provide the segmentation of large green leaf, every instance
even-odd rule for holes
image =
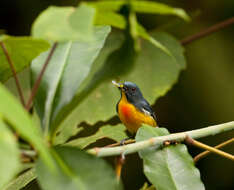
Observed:
[[[142,44],[142,50],[140,51],[135,63],[134,62],[135,53],[130,53],[132,47],[129,43],[113,53],[114,47],[107,45],[97,61],[94,65],[89,76],[90,80],[85,84],[87,88],[94,87],[91,84],[95,83],[100,78],[105,76],[105,82],[102,81],[98,87],[90,93],[86,99],[79,103],[75,110],[64,120],[60,127],[62,130],[58,136],[61,143],[61,137],[65,141],[77,131],[77,124],[84,120],[90,124],[93,124],[100,120],[106,120],[116,114],[115,106],[120,97],[118,89],[111,84],[111,80],[116,79],[121,79],[121,81],[131,81],[136,83],[141,89],[146,99],[152,104],[161,96],[167,92],[177,80],[181,70],[185,68],[185,59],[183,54],[184,50],[180,43],[168,34],[162,33],[154,33],[152,36],[169,49],[173,56],[169,56],[145,40]],[[118,47],[120,46],[122,38],[112,34],[117,38],[109,38],[108,44],[114,44]],[[108,50],[110,55],[108,58]]]
[[[23,173],[9,183],[2,189],[4,190],[19,190],[23,188],[33,180],[36,178],[35,168],[33,168]]]
[[[92,38],[93,30],[94,30],[93,25],[93,24],[95,17],[95,9],[91,7],[86,5],[87,4],[81,4],[80,7],[79,7],[71,14],[69,18],[70,20],[71,27],[73,27],[73,29],[79,32],[83,40],[84,37],[88,38]]]
[[[167,189],[174,190],[201,190],[205,189],[203,184],[200,178],[199,170],[195,168],[195,166],[192,158],[189,154],[185,145],[181,144],[177,144],[179,145],[174,145],[162,148],[163,149],[156,149],[156,147],[146,149],[146,150],[139,151],[140,157],[143,159],[144,171],[145,174],[151,183],[155,186],[157,190],[169,190]],[[164,128],[155,128],[148,126],[144,126],[139,129],[136,136],[136,140],[137,142],[148,139],[152,137],[167,135],[170,133]]]
[[[14,96],[9,93],[1,83],[0,86],[0,115],[11,124],[21,137],[32,144],[33,146],[39,153],[45,163],[52,168],[53,166],[52,160],[47,148],[47,146],[44,141],[42,137],[41,131],[39,131],[29,115],[18,101],[16,100]]]
[[[94,34],[94,39],[90,42],[72,42],[60,43],[56,49],[48,66],[45,72],[35,100],[35,105],[42,122],[43,126],[46,127],[47,132],[49,124],[59,117],[58,114],[75,96],[79,87],[88,74],[93,63],[103,46],[106,38],[110,31],[110,27],[96,27]],[[37,77],[48,55],[48,52],[41,54],[38,58],[34,59],[31,67],[32,73],[32,78],[34,82]],[[51,131],[55,130],[56,126],[55,124],[51,130]],[[62,114],[60,117],[64,117]]]
[[[119,142],[124,139],[128,137],[125,132],[126,129],[124,125],[120,124],[119,125],[113,126],[109,125],[101,127],[95,134],[87,137],[78,138],[68,142],[68,143],[64,144],[66,145],[73,146],[81,148],[84,148],[92,143],[93,143],[100,139],[104,138],[108,138],[116,141]]]
[[[34,37],[43,38],[49,40],[58,41],[62,41],[77,40],[88,41],[92,39],[93,25],[95,13],[95,9],[85,4],[81,4],[78,8],[70,7],[57,7],[51,6],[41,13],[35,21],[32,28],[32,33]]]
[[[48,170],[46,166],[39,160],[36,167],[36,172],[38,176],[38,180],[41,187],[45,190],[62,190],[66,189],[71,190],[95,190],[100,189],[113,190],[122,189],[118,182],[114,173],[110,167],[106,164],[104,160],[101,159],[88,154],[78,149],[69,147],[59,147],[52,150],[52,154],[53,154],[57,164],[57,168],[56,172],[52,173]]]
[[[7,36],[3,35],[1,40],[4,44],[13,63],[16,72],[18,72],[22,71],[25,67],[29,66],[29,65],[33,58],[34,58],[40,54],[41,52],[45,51],[50,47],[49,43],[43,40],[34,39],[30,37],[19,37]],[[1,47],[0,48],[0,81],[4,82],[5,81],[10,78],[13,74],[10,68],[9,64],[3,51]]]
[[[138,13],[147,13],[154,14],[171,15],[175,15],[187,21],[191,19],[189,17],[183,9],[178,8],[174,8],[162,3],[155,2],[143,0],[132,1],[124,0],[117,0],[119,1],[113,0],[101,0],[103,1],[94,2],[88,3],[93,6],[99,10],[104,11],[119,11],[122,6],[128,4],[130,4],[132,11],[134,11]]]
[[[129,72],[133,66],[136,57],[133,45],[133,41],[129,36],[124,41],[120,49],[118,49],[110,54],[106,53],[114,50],[120,43],[121,38],[118,39],[114,38],[114,42],[117,39],[116,44],[112,42],[112,43],[107,44],[108,49],[103,51],[103,57],[101,56],[94,65],[88,77],[80,91],[82,91],[78,95],[71,104],[70,102],[69,109],[70,112],[64,112],[63,114],[64,118],[59,121],[64,123],[58,127],[60,128],[65,126],[69,126],[64,130],[68,130],[60,133],[62,138],[66,138],[69,133],[73,133],[76,129],[77,120],[74,118],[72,118],[74,116],[72,112],[72,117],[68,114],[78,105],[82,106],[84,100],[92,94],[93,90],[99,86],[104,82]],[[105,99],[99,99],[99,94],[95,94],[95,99],[90,99],[90,103],[95,105],[97,102],[95,101],[100,101],[97,111],[91,113],[96,117],[96,115],[102,116],[105,103]],[[85,109],[80,118],[82,122],[82,117],[87,114],[90,115],[90,109]],[[115,91],[114,87],[109,90]],[[67,120],[65,116],[69,116]],[[103,92],[107,94],[110,92]],[[71,128],[72,125],[75,128]],[[92,119],[93,116],[89,118]],[[115,47],[112,46],[115,44]]]
[[[18,172],[20,164],[20,156],[15,137],[0,118],[0,164],[0,189],[12,178],[16,175],[16,172]]]

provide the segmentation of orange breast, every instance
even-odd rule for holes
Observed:
[[[121,100],[118,105],[118,109],[119,117],[120,119],[131,133],[136,133],[138,129],[143,123],[146,124],[153,126],[156,126],[156,122],[155,121],[152,117],[141,112],[133,105],[129,103],[128,102],[125,95],[123,93],[122,96]]]

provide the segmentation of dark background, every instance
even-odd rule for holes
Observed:
[[[172,132],[184,131],[221,123],[234,120],[234,25],[193,42],[185,46],[187,62],[187,69],[181,73],[179,80],[169,92],[155,103],[154,107],[158,120],[159,125],[166,127]],[[218,22],[219,22],[234,16],[234,0],[224,0],[220,1],[216,0],[165,0],[160,2],[167,3],[172,6],[184,8],[193,18],[192,22],[186,23],[180,20],[170,16],[138,15],[138,18],[142,24],[150,30],[165,30],[172,34],[180,40]],[[77,5],[78,1],[69,0],[0,0],[0,33],[4,32],[11,35],[29,35],[32,22],[40,12],[50,5],[57,5],[61,6],[68,5]],[[216,155],[210,155],[197,163],[197,167],[200,169],[202,179],[205,184],[207,190],[234,190],[234,165],[232,161],[226,159]],[[135,154],[127,157],[123,172],[123,179],[126,189],[138,189],[144,184],[145,179],[142,173],[142,164]],[[234,132],[228,132],[216,136],[204,138],[201,141],[210,145],[216,145],[234,136]],[[234,145],[229,145],[222,150],[234,154]],[[200,152],[198,148],[189,147],[189,150],[193,156]],[[35,185],[30,184],[26,189],[37,189]]]

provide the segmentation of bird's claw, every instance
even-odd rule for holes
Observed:
[[[130,137],[126,138],[120,141],[120,146],[126,145],[125,144],[125,142],[131,138],[128,138]]]

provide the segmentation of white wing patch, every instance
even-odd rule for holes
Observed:
[[[143,107],[142,109],[143,113],[147,115],[150,115],[151,117],[151,113],[145,109]]]

